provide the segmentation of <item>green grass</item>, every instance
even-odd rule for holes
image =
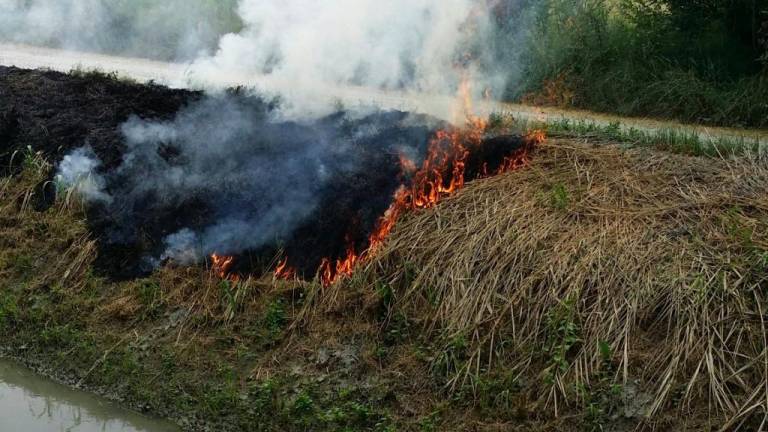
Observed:
[[[676,153],[695,156],[722,157],[749,155],[760,155],[766,151],[766,145],[756,138],[720,136],[704,136],[693,131],[680,128],[643,129],[632,126],[626,126],[619,122],[604,124],[589,120],[575,120],[564,118],[544,121],[509,118],[503,121],[507,126],[517,130],[543,129],[550,136],[583,137],[620,143],[628,147],[644,147]],[[504,114],[493,114],[492,118],[509,117]]]

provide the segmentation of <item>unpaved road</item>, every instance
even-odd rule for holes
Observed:
[[[238,73],[223,73],[200,75],[190,65],[178,63],[167,63],[137,58],[130,58],[13,44],[0,44],[0,65],[31,69],[44,68],[65,72],[75,69],[92,70],[96,69],[106,72],[115,72],[119,75],[143,82],[153,81],[177,88],[223,88],[240,85],[285,95],[300,94],[302,101],[317,100],[318,107],[327,106],[329,101],[338,101],[349,107],[373,105],[388,109],[397,109],[427,113],[450,121],[455,120],[460,109],[454,97],[419,93],[385,92],[370,88],[349,86],[305,89],[297,88],[296,83],[285,82],[273,77]],[[625,128],[633,127],[646,130],[673,129],[696,132],[703,137],[742,137],[768,144],[768,130],[747,130],[687,125],[674,122],[637,118],[629,118],[583,111],[535,107],[491,101],[475,102],[474,110],[477,115],[486,115],[492,112],[506,112],[521,118],[546,121],[565,118],[578,121],[587,121],[602,125],[618,122]],[[302,111],[306,111],[309,107],[302,105]]]

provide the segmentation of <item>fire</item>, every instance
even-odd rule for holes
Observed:
[[[332,285],[338,279],[352,275],[357,264],[361,257],[355,251],[354,246],[348,245],[345,258],[336,260],[334,264],[329,258],[324,258],[321,262],[319,272],[323,285],[326,286]]]
[[[488,123],[481,118],[468,118],[466,129],[439,130],[429,144],[427,156],[418,169],[412,160],[400,155],[400,163],[403,174],[412,174],[411,187],[401,186],[396,192],[392,204],[378,222],[368,241],[368,249],[360,254],[356,254],[353,246],[348,246],[346,257],[333,262],[326,258],[321,263],[319,271],[320,278],[324,286],[330,285],[340,278],[352,274],[357,263],[364,260],[374,254],[390,234],[400,216],[407,211],[433,207],[443,198],[452,194],[464,187],[466,182],[466,161],[472,149],[480,146]],[[519,154],[505,158],[497,173],[518,168],[527,162],[525,151]],[[543,141],[543,133],[538,132],[533,135],[526,136],[526,140],[533,145]]]
[[[421,167],[414,176],[406,202],[410,202],[410,207],[416,209],[433,207],[444,197],[451,194],[464,187],[465,181],[466,160],[470,153],[470,149],[481,144],[482,137],[487,125],[481,119],[473,119],[468,122],[468,128],[464,130],[455,129],[438,131],[430,144],[427,156]]]
[[[379,219],[368,239],[367,248],[358,253],[351,235],[347,240],[346,254],[339,259],[323,258],[317,272],[319,279],[325,287],[331,285],[340,279],[352,275],[357,265],[377,252],[390,234],[401,216],[406,212],[434,207],[442,200],[463,188],[468,180],[466,176],[467,163],[471,155],[483,145],[488,125],[486,120],[472,115],[471,92],[468,78],[461,83],[459,90],[459,100],[463,105],[463,115],[466,122],[464,128],[449,128],[438,131],[430,141],[426,156],[420,166],[403,154],[399,155],[401,170],[400,176],[401,186],[394,195],[392,204]],[[499,174],[519,168],[528,162],[528,150],[546,139],[543,131],[531,131],[525,137],[525,146],[504,159],[493,171],[489,172],[488,163],[484,163],[474,175],[482,177]],[[214,254],[211,258],[214,271],[222,278],[232,278],[230,271],[234,258]],[[295,269],[288,266],[287,256],[275,267],[274,276],[278,279],[293,279],[296,275]]]
[[[297,272],[292,267],[288,266],[288,257],[286,257],[281,261],[279,262],[275,270],[274,275],[276,279],[280,279],[289,280],[294,278]]]
[[[211,255],[212,270],[219,278],[228,280],[235,281],[239,280],[239,276],[231,273],[230,271],[235,259],[233,256],[228,256],[218,255],[216,252]]]

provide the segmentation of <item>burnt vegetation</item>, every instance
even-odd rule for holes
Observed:
[[[97,175],[106,178],[105,191],[112,200],[90,202],[87,221],[99,245],[96,263],[99,272],[116,280],[148,276],[159,265],[173,263],[176,257],[165,254],[169,236],[184,230],[200,233],[235,213],[243,221],[254,221],[252,230],[274,230],[263,233],[265,239],[239,245],[237,237],[223,247],[209,248],[202,239],[192,246],[199,259],[213,253],[237,255],[227,273],[260,275],[273,269],[278,260],[287,260],[294,274],[312,280],[324,259],[332,263],[344,259],[351,251],[360,254],[370,246],[371,236],[401,187],[410,188],[414,178],[403,165],[404,158],[416,167],[429,151],[442,151],[442,166],[431,167],[426,177],[439,176],[427,188],[448,188],[459,162],[467,181],[497,172],[507,158],[531,144],[522,135],[480,136],[472,147],[453,153],[451,137],[434,140],[435,132],[450,126],[431,118],[402,112],[377,112],[361,116],[341,111],[311,122],[275,121],[269,119],[279,104],[234,89],[219,97],[205,97],[198,93],[137,84],[98,73],[65,74],[0,68],[0,87],[2,95],[0,136],[6,137],[2,150],[3,170],[18,174],[25,152],[35,151],[55,165],[77,148],[88,147],[100,162]],[[138,150],[129,151],[129,138],[121,126],[130,120],[149,127],[190,128],[188,135],[145,139]],[[41,212],[54,203],[56,191],[52,170],[38,186],[33,204]],[[161,171],[175,170],[204,178],[198,186],[168,186]],[[285,208],[284,220],[262,226],[260,219],[271,217],[272,207]],[[227,134],[221,130],[242,127],[230,118],[239,116],[250,125]]]

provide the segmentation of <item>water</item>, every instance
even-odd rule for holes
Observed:
[[[122,408],[102,398],[83,392],[74,390],[44,378],[13,362],[0,359],[0,431],[5,432],[165,432],[175,432],[180,430],[168,422],[149,418]]]

